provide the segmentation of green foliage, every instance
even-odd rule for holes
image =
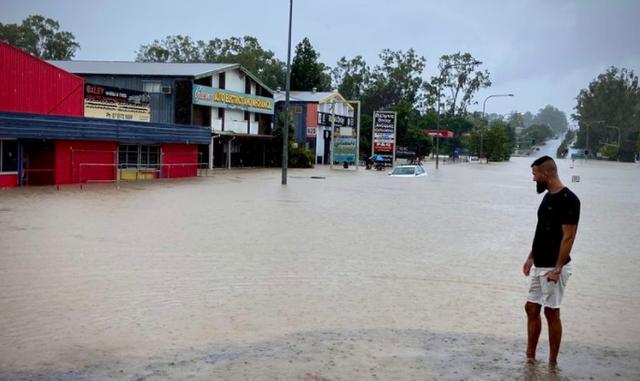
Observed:
[[[548,105],[544,108],[539,110],[539,111],[534,118],[532,124],[544,125],[548,125],[555,134],[559,135],[563,133],[567,130],[568,125],[567,120],[565,113],[553,106]]]
[[[283,112],[279,114],[277,123],[272,133],[273,138],[274,136],[274,141],[278,140],[281,147],[282,146],[284,126],[285,120],[285,113]],[[295,134],[293,117],[293,113],[289,110],[288,131],[288,140],[290,146],[294,141]]]
[[[371,74],[370,82],[363,94],[362,98],[363,114],[372,115],[375,110],[391,110],[397,112],[397,145],[407,146],[414,142],[407,141],[407,132],[410,125],[416,125],[421,113],[417,109],[420,90],[423,82],[421,76],[426,62],[425,58],[417,55],[412,48],[405,53],[401,51],[393,51],[386,49],[381,52],[380,57],[382,64],[376,66]]]
[[[548,125],[541,125],[535,124],[528,127],[522,131],[522,135],[524,140],[532,142],[532,145],[541,145],[554,136],[554,133]]]
[[[463,137],[471,132],[474,126],[471,120],[468,118],[460,116],[441,116],[440,127],[443,130],[454,131],[454,138],[440,139],[440,154],[444,154],[451,155],[456,148],[461,148],[463,152],[469,152],[469,147],[466,146]],[[433,128],[435,128],[434,124]]]
[[[371,74],[371,70],[362,57],[358,55],[354,59],[348,60],[344,57],[341,58],[331,72],[333,80],[334,86],[345,98],[351,100],[360,99],[369,85]]]
[[[315,88],[319,91],[329,91],[331,87],[331,78],[328,73],[328,67],[318,61],[320,55],[315,50],[306,36],[296,47],[295,54],[291,67],[291,90],[310,91]]]
[[[406,53],[399,51],[392,51],[385,48],[379,55],[382,65],[376,65],[371,75],[369,84],[363,95],[363,112],[370,115],[376,110],[389,109],[395,106],[402,110],[406,110],[408,104],[413,110],[418,107],[419,94],[423,81],[421,77],[426,63],[426,58],[417,55],[413,49],[409,49]]]
[[[514,137],[510,131],[511,127],[506,123],[501,121],[494,121],[484,136],[484,152],[488,161],[508,161],[511,155],[514,142]]]
[[[294,144],[295,139],[295,135],[293,118],[293,114],[289,112],[288,131],[288,168],[309,168],[313,166],[314,160],[314,155],[312,151],[303,147],[299,147]],[[270,155],[276,165],[281,166],[282,160],[283,136],[285,117],[284,113],[279,114],[278,122],[273,132],[273,142],[270,150]]]
[[[477,103],[472,100],[479,89],[491,86],[490,73],[486,70],[483,71],[477,70],[481,63],[469,53],[463,53],[458,52],[453,54],[441,56],[440,61],[438,65],[440,76],[432,77],[430,82],[423,87],[428,94],[426,101],[427,108],[437,109],[437,102],[444,103],[446,111],[451,115],[458,114],[465,114],[468,106]],[[438,89],[440,85],[440,100],[437,99]]]
[[[372,115],[366,114],[361,114],[360,135],[360,155],[363,157],[367,157],[371,155],[372,149],[372,126],[373,122]]]
[[[72,33],[64,31],[59,31],[59,23],[55,20],[38,15],[32,15],[23,20],[21,24],[4,24],[0,23],[0,39],[12,45],[28,52],[42,59],[49,60],[70,60],[75,54],[80,47]]]
[[[136,61],[143,62],[167,62],[190,63],[239,63],[268,86],[274,89],[278,87],[284,87],[284,80],[286,68],[285,64],[277,58],[272,51],[263,49],[255,36],[246,36],[241,38],[235,37],[224,39],[215,38],[206,42],[202,40],[194,41],[188,36],[176,35],[167,37],[160,41],[154,39],[153,43],[141,46],[137,53]]]
[[[606,126],[615,126],[619,128],[621,133],[621,145],[618,157],[622,161],[633,162],[635,154],[640,148],[640,89],[638,85],[638,78],[632,70],[610,67],[606,72],[601,74],[589,84],[587,88],[581,90],[577,98],[576,112],[571,116],[579,122],[580,128],[576,147],[585,147],[591,152],[595,152],[602,142],[617,143],[618,129]],[[587,128],[589,129],[589,146],[586,147],[586,136]],[[603,123],[590,123],[594,121],[603,121]]]
[[[606,159],[612,160],[617,158],[618,154],[618,147],[615,145],[608,144],[604,144],[599,147],[598,154],[597,156],[601,158]]]
[[[514,128],[521,127],[523,128],[526,127],[525,122],[524,114],[523,114],[519,112],[515,111],[508,115],[507,119],[507,123]]]
[[[314,152],[310,150],[300,146],[298,147],[289,147],[288,158],[288,168],[309,168],[313,167],[314,159]]]

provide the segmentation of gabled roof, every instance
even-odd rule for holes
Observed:
[[[344,102],[349,108],[353,109],[353,106],[347,102],[345,98],[339,93],[337,91],[327,92],[299,91],[290,91],[290,101],[296,102],[300,102],[325,103],[330,103],[331,99],[335,98],[339,101]],[[274,94],[274,101],[277,102],[285,101],[286,93],[283,91],[279,91]]]
[[[106,61],[90,61],[82,60],[64,61],[50,60],[49,63],[69,72],[77,74],[110,75],[153,76],[184,77],[192,77],[195,79],[212,76],[221,72],[237,69],[243,72],[272,94],[275,92],[264,84],[253,74],[239,64],[215,63],[168,63],[146,62]]]

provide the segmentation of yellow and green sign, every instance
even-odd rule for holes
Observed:
[[[274,100],[270,98],[237,92],[194,84],[193,87],[193,104],[214,107],[237,109],[259,113],[274,114]]]

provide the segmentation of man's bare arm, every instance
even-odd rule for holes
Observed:
[[[565,263],[570,253],[576,236],[577,230],[577,225],[562,225],[563,236],[560,247],[559,254],[556,264],[556,268],[561,269]]]

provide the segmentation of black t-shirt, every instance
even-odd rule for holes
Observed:
[[[565,187],[560,191],[554,194],[547,193],[544,197],[538,210],[538,221],[532,247],[534,263],[535,267],[555,267],[563,235],[562,229],[562,225],[577,225],[579,220],[580,212],[580,200],[572,191]],[[570,262],[572,258],[568,257],[565,264]]]

